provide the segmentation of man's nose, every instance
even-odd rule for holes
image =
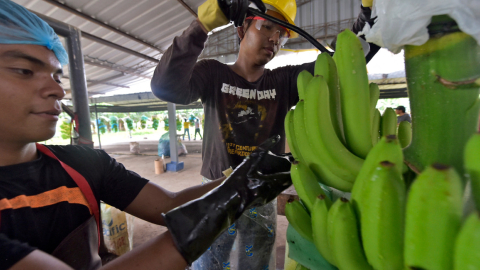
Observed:
[[[42,91],[42,96],[47,97],[54,97],[59,100],[64,98],[65,94],[66,94],[63,88],[56,80],[53,76],[47,76],[46,81],[44,87]]]
[[[279,44],[280,36],[280,31],[278,30],[274,32],[273,33],[270,38],[270,40],[272,40],[275,44]]]

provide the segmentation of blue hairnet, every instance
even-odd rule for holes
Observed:
[[[64,65],[68,63],[68,55],[58,37],[52,28],[44,21],[34,14],[23,7],[9,0],[0,0],[0,44],[28,44],[44,46],[53,51],[60,63]]]

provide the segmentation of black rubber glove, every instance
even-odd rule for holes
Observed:
[[[264,4],[261,0],[217,0],[219,6],[224,14],[228,20],[233,22],[236,27],[242,26],[247,14],[249,3],[253,2],[263,14],[266,12],[266,8]]]
[[[236,221],[245,210],[255,206],[263,205],[276,198],[280,193],[291,185],[289,155],[277,156],[268,152],[280,139],[280,135],[267,140],[246,158],[222,184],[200,198],[189,202],[170,211],[163,215],[164,219],[178,249],[189,265],[204,253],[219,235]],[[262,174],[260,167],[265,167]]]

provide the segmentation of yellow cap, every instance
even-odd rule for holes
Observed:
[[[278,11],[290,24],[295,25],[294,22],[296,16],[297,8],[296,1],[294,0],[263,0],[264,4],[273,6],[276,10],[274,11]],[[290,38],[294,38],[299,37],[297,33],[291,30],[290,31]]]

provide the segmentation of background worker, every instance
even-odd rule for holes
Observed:
[[[403,121],[407,121],[411,123],[411,118],[410,114],[406,113],[406,108],[403,106],[397,106],[399,107],[395,108],[395,111],[397,115],[397,124],[398,124]]]
[[[188,119],[184,119],[184,121],[183,125],[184,129],[183,140],[185,140],[185,134],[188,134],[188,138],[190,142],[190,136],[189,132],[190,122],[189,123]]]
[[[298,102],[297,79],[298,74],[305,69],[313,73],[314,63],[283,67],[272,70],[265,69],[265,65],[271,61],[289,38],[296,38],[298,34],[268,20],[232,11],[226,1],[208,0],[198,8],[198,17],[182,34],[174,39],[173,43],[163,55],[155,71],[151,84],[152,91],[160,99],[179,104],[188,104],[201,99],[205,112],[204,136],[202,148],[202,166],[201,173],[204,183],[222,176],[222,172],[231,167],[235,168],[242,160],[249,153],[264,140],[274,134],[280,134],[283,140],[271,151],[277,154],[284,153],[285,138],[284,134],[284,119],[289,109]],[[233,269],[275,269],[275,255],[274,248],[276,225],[276,204],[272,203],[261,208],[250,209],[227,231],[214,244],[193,266],[194,270],[207,269],[211,270],[222,269],[225,265]],[[217,27],[227,24],[230,21],[243,22],[242,26],[236,28],[240,43],[240,47],[237,60],[233,65],[227,65],[211,59],[197,61],[207,39],[207,33]],[[261,9],[265,3],[267,14],[293,24],[296,16],[296,0],[253,0],[254,4]],[[362,29],[366,22],[373,23],[370,17],[370,8],[362,7],[362,11],[354,27],[355,33]]]
[[[99,200],[103,201],[133,215],[153,223],[167,226],[169,231],[153,238],[148,242],[107,264],[103,269],[184,269],[210,246],[214,239],[248,208],[263,204],[273,199],[291,184],[289,171],[282,172],[284,167],[289,168],[290,160],[269,154],[268,150],[279,141],[278,137],[269,139],[247,158],[227,180],[222,180],[172,193],[126,169],[103,151],[80,146],[46,146],[35,143],[53,138],[61,109],[60,100],[66,95],[61,85],[62,65],[66,64],[68,57],[58,37],[46,23],[24,8],[8,0],[0,0],[0,223],[0,269],[97,269],[102,266],[98,255],[99,233]]]
[[[194,140],[196,140],[197,132],[200,137],[200,139],[203,139],[201,134],[200,127],[199,119],[197,117],[195,120],[195,131]]]

